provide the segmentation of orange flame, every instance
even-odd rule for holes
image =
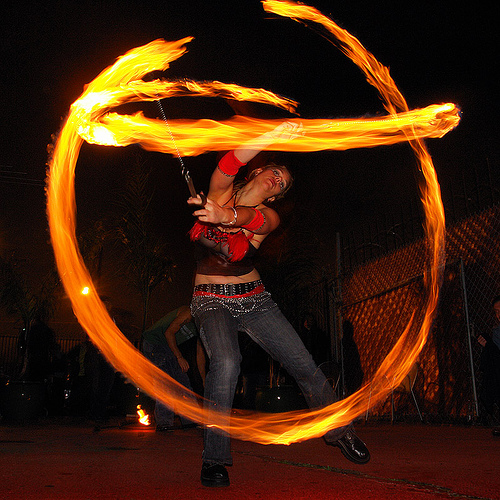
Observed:
[[[109,109],[127,102],[162,99],[174,96],[220,96],[233,99],[264,103],[292,111],[298,103],[262,89],[254,89],[218,82],[198,82],[187,80],[176,82],[157,80],[146,82],[138,80],[155,69],[164,69],[168,64],[153,66],[147,63],[155,62],[162,54],[166,61],[172,60],[173,54],[178,58],[185,48],[180,45],[191,40],[187,38],[175,42],[154,41],[144,46],[131,50],[89,84],[82,95],[72,106],[72,114],[78,122],[77,129],[79,134],[86,142],[114,146],[126,146],[138,142],[143,148],[176,155],[176,146],[182,156],[197,155],[209,150],[229,150],[237,147],[251,136],[258,136],[275,128],[280,121],[254,119],[241,116],[220,122],[211,120],[169,120],[169,127],[175,139],[175,145],[164,122],[147,118],[141,113],[125,116],[115,113],[109,113]],[[290,141],[282,141],[268,147],[284,151],[299,151],[342,150],[358,147],[370,147],[393,144],[407,140],[410,135],[415,138],[439,138],[454,128],[459,122],[459,109],[453,104],[443,104],[397,114],[382,118],[335,120],[316,119],[300,120],[305,134]],[[131,68],[124,65],[124,61],[136,65]]]
[[[142,409],[141,405],[138,405],[137,408],[137,413],[139,417],[139,422],[144,425],[147,426],[151,425],[150,419],[148,413],[147,415],[143,409]]]
[[[187,390],[143,357],[122,334],[110,318],[93,285],[85,296],[80,293],[83,287],[92,282],[78,249],[75,233],[75,207],[74,173],[82,141],[118,146],[139,143],[147,149],[176,154],[170,137],[162,121],[146,119],[142,114],[127,116],[107,112],[110,108],[126,102],[158,99],[178,95],[226,96],[233,99],[263,102],[291,110],[295,109],[295,102],[261,89],[253,89],[216,82],[168,82],[160,80],[147,83],[139,80],[152,70],[164,70],[187,50],[183,47],[191,38],[170,42],[159,40],[132,50],[120,58],[89,84],[80,98],[74,103],[54,148],[48,179],[47,208],[51,237],[59,273],[78,319],[93,341],[116,368],[145,391],[192,420],[226,430],[236,437],[265,444],[276,443],[287,444],[322,435],[330,429],[345,425],[366,411],[368,404],[373,405],[385,398],[392,385],[398,385],[409,370],[425,343],[436,310],[444,252],[444,215],[436,173],[422,139],[429,137],[441,137],[456,126],[459,120],[459,109],[453,104],[436,105],[411,112],[386,69],[352,36],[313,8],[284,1],[263,1],[265,10],[303,22],[320,23],[341,45],[341,50],[360,67],[367,79],[380,93],[389,117],[361,120],[301,120],[305,136],[271,145],[273,149],[287,151],[312,151],[376,146],[409,140],[420,164],[423,177],[421,195],[426,217],[425,229],[430,248],[431,272],[426,282],[428,291],[425,318],[415,339],[409,337],[412,320],[369,384],[346,399],[319,410],[278,414],[258,414],[242,411],[233,412],[230,419],[209,408],[203,409],[190,398]],[[275,121],[239,117],[225,122],[172,120],[170,126],[181,155],[196,155],[205,151],[230,149],[277,126]]]

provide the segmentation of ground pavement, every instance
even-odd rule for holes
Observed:
[[[323,499],[500,499],[500,437],[494,437],[487,427],[436,426],[397,424],[357,424],[357,432],[370,448],[372,459],[367,465],[356,465],[346,460],[338,449],[326,446],[320,438],[288,446],[276,445],[265,446],[233,439],[234,464],[229,470],[231,485],[227,488],[206,488],[199,483],[202,437],[199,429],[180,430],[164,433],[158,433],[137,423],[94,431],[93,427],[67,418],[60,418],[24,425],[0,425],[0,499],[91,499],[139,500],[144,499],[306,499],[310,500]]]

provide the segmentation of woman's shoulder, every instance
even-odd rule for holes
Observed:
[[[266,219],[270,219],[269,218],[273,219],[275,225],[279,225],[280,221],[280,218],[278,213],[275,209],[264,204],[259,204],[256,208],[261,211]]]
[[[262,203],[254,207],[261,211],[270,213],[272,212],[277,214],[277,211],[273,208],[263,203]]]

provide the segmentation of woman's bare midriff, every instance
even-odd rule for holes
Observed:
[[[195,285],[204,284],[227,284],[232,283],[232,284],[252,282],[253,281],[260,280],[260,275],[256,269],[254,269],[249,273],[239,276],[231,276],[209,275],[205,275],[197,274],[195,278]]]

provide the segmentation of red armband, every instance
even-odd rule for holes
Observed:
[[[221,159],[218,164],[218,168],[222,171],[222,173],[228,176],[235,176],[238,172],[241,167],[246,164],[239,161],[235,156],[234,151],[230,151],[224,155]]]
[[[255,210],[255,215],[251,221],[247,224],[240,226],[243,228],[253,232],[257,231],[262,228],[263,225],[265,224],[266,220],[264,215],[260,210],[253,208],[254,212]]]

